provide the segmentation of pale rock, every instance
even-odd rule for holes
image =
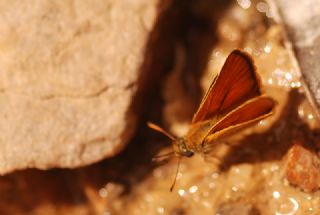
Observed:
[[[292,60],[295,64],[297,70],[301,73],[305,83],[306,94],[310,101],[317,111],[318,118],[320,115],[320,73],[319,71],[320,63],[319,59],[320,55],[319,47],[320,49],[320,5],[318,0],[307,0],[303,1],[295,0],[267,0],[270,4],[272,14],[277,21],[285,26],[289,41],[286,42],[288,47],[293,50]]]
[[[132,110],[131,104],[137,89],[137,81],[141,73],[139,69],[143,61],[146,44],[156,18],[157,0],[93,0],[75,1],[71,0],[61,1],[44,0],[18,1],[5,0],[0,2],[0,149],[0,175],[19,169],[30,168],[45,169],[55,167],[64,167],[68,168],[86,165],[116,154],[123,148],[133,134],[136,122],[136,116]]]

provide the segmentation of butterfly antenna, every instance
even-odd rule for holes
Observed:
[[[170,192],[172,192],[176,183],[177,176],[179,172],[180,165],[181,161],[181,156],[178,157],[178,162],[176,171],[175,175],[174,180],[170,188]]]
[[[157,125],[153,123],[149,122],[147,122],[148,127],[159,132],[163,134],[169,138],[173,141],[176,139],[175,137],[163,129]]]
[[[174,155],[175,152],[174,151],[164,154],[157,155],[152,158],[152,161],[156,161],[161,158],[164,158],[169,157],[173,155]]]

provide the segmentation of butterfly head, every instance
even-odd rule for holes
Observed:
[[[151,128],[163,134],[172,140],[172,144],[173,146],[174,152],[178,157],[182,157],[182,156],[186,157],[190,157],[194,155],[194,152],[188,149],[186,144],[186,140],[183,138],[178,138],[169,133],[157,125],[154,124],[149,122],[148,125]]]
[[[170,191],[172,191],[175,185],[177,177],[179,171],[180,163],[182,157],[192,157],[194,154],[194,152],[188,149],[187,145],[186,144],[186,140],[183,138],[178,138],[171,134],[166,131],[157,125],[154,124],[150,122],[147,123],[150,128],[155,130],[163,134],[172,140],[172,143],[174,151],[166,154],[155,157],[156,158],[163,157],[167,157],[172,155],[175,154],[178,158],[177,168],[173,183],[172,184],[170,188]]]

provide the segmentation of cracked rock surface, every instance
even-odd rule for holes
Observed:
[[[135,125],[135,116],[131,109],[131,104],[137,88],[137,81],[140,75],[139,68],[143,60],[143,54],[147,39],[153,25],[156,12],[157,0],[85,1],[6,1],[0,3],[0,154],[0,175],[19,169],[30,168],[74,167],[86,165],[113,155],[121,150],[133,133]]]

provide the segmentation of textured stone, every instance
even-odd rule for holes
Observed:
[[[41,1],[0,1],[0,8],[0,159],[0,175],[14,170],[33,167],[43,169],[54,167],[75,167],[85,165],[113,155],[121,150],[133,133],[135,125],[135,117],[131,107],[132,100],[137,90],[137,81],[141,73],[139,69],[143,60],[146,42],[155,20],[156,14],[157,0],[85,1],[53,1],[49,0]]]
[[[320,187],[320,160],[316,154],[308,150],[303,147],[297,141],[292,147],[287,154],[284,159],[284,170],[283,168],[285,178],[289,181],[290,184],[295,185],[305,191],[314,191]]]
[[[303,1],[295,0],[269,0],[275,18],[285,26],[291,43],[287,44],[293,48],[296,59],[292,58],[293,62],[297,60],[296,64],[298,66],[297,70],[300,69],[308,89],[306,89],[309,100],[318,108],[318,115],[320,118],[320,74],[319,70],[320,66],[320,27],[319,29],[320,21],[320,5],[318,0],[307,0]]]

